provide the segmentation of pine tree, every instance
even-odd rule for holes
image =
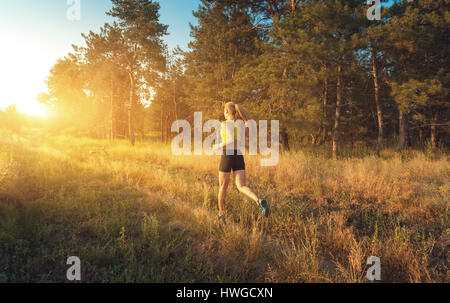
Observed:
[[[162,65],[158,62],[162,57],[162,44],[161,37],[167,34],[167,26],[159,23],[159,3],[148,0],[112,0],[113,8],[107,14],[120,20],[118,25],[123,29],[128,49],[128,54],[126,60],[130,85],[128,111],[128,118],[129,136],[131,144],[135,145],[135,134],[134,117],[136,109],[137,98],[136,93],[137,71],[141,68],[151,69]]]
[[[191,26],[191,35],[193,40],[189,45],[190,50],[185,53],[186,63],[186,72],[192,88],[188,102],[196,109],[213,118],[220,118],[223,103],[231,99],[233,81],[241,67],[251,60],[256,49],[255,44],[258,38],[258,34],[251,22],[251,18],[240,2],[228,3],[232,1],[210,1],[202,0],[202,4],[193,15],[198,18],[199,26]]]
[[[436,140],[439,121],[443,124],[448,123],[449,97],[448,99],[449,73],[446,69],[449,64],[448,54],[450,49],[446,39],[449,33],[449,20],[444,7],[449,4],[447,0],[432,1],[420,0],[414,2],[400,1],[390,9],[390,19],[385,28],[390,46],[386,54],[393,63],[390,82],[393,99],[398,105],[400,130],[398,148],[400,150],[406,147],[409,130],[408,124],[413,123],[422,127],[429,127],[432,146],[436,148]]]

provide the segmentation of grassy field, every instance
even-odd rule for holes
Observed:
[[[354,155],[334,162],[318,150],[306,150],[282,154],[278,167],[260,168],[257,156],[246,156],[249,184],[272,205],[272,215],[268,220],[263,218],[255,205],[238,193],[234,185],[228,189],[227,209],[228,225],[222,229],[217,220],[218,157],[196,156],[173,157],[169,146],[156,143],[138,143],[135,148],[123,141],[114,142],[66,137],[47,137],[31,132],[21,136],[1,132],[0,137],[0,282],[66,282],[67,257],[78,256],[82,263],[82,282],[366,282],[367,257],[378,256],[381,260],[381,277],[383,282],[450,282],[449,265],[450,225],[449,221],[450,161],[446,154],[436,155],[411,151],[401,155],[389,150],[384,151],[381,158]]]

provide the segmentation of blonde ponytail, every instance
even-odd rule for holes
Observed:
[[[250,116],[246,110],[241,106],[237,104],[235,104],[236,116],[240,118],[246,123],[250,120]]]
[[[240,119],[244,121],[246,123],[251,119],[250,116],[246,110],[241,106],[232,102],[229,102],[225,104],[225,108],[226,108],[228,113],[232,116],[234,120],[238,120]]]

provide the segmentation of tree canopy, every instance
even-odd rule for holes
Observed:
[[[178,48],[171,54],[162,39],[169,27],[159,22],[159,2],[146,0],[112,0],[113,7],[108,14],[117,20],[112,24],[106,24],[98,31],[83,35],[87,46],[74,48],[74,52],[57,62],[50,72],[47,84],[50,91],[39,99],[62,113],[64,123],[92,130],[93,135],[111,138],[129,138],[133,145],[136,130],[142,134],[156,132],[161,140],[168,141],[170,125],[177,119],[192,119],[194,111],[201,111],[205,118],[221,119],[224,102],[233,101],[246,107],[255,120],[280,119],[282,137],[286,146],[329,145],[334,157],[339,156],[339,146],[364,143],[382,149],[385,144],[395,142],[399,149],[428,142],[435,148],[439,144],[448,145],[449,131],[449,47],[447,39],[449,28],[448,0],[397,1],[383,8],[381,20],[367,20],[367,1],[349,0],[202,0],[194,15],[199,25],[191,25],[191,41],[187,50]]]

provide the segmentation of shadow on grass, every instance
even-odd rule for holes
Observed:
[[[200,232],[208,224],[180,217],[172,218],[176,211],[171,209],[163,196],[150,195],[114,178],[110,173],[94,168],[87,167],[63,157],[40,153],[24,147],[15,146],[14,159],[16,166],[14,172],[6,179],[5,190],[0,197],[0,282],[66,282],[67,261],[68,256],[79,256],[82,266],[82,282],[213,282],[239,279],[244,280],[248,279],[243,271],[233,271],[237,266],[236,261],[223,255],[216,241],[212,241]],[[211,243],[211,248],[204,248],[203,242]],[[181,222],[178,226],[173,221]]]

